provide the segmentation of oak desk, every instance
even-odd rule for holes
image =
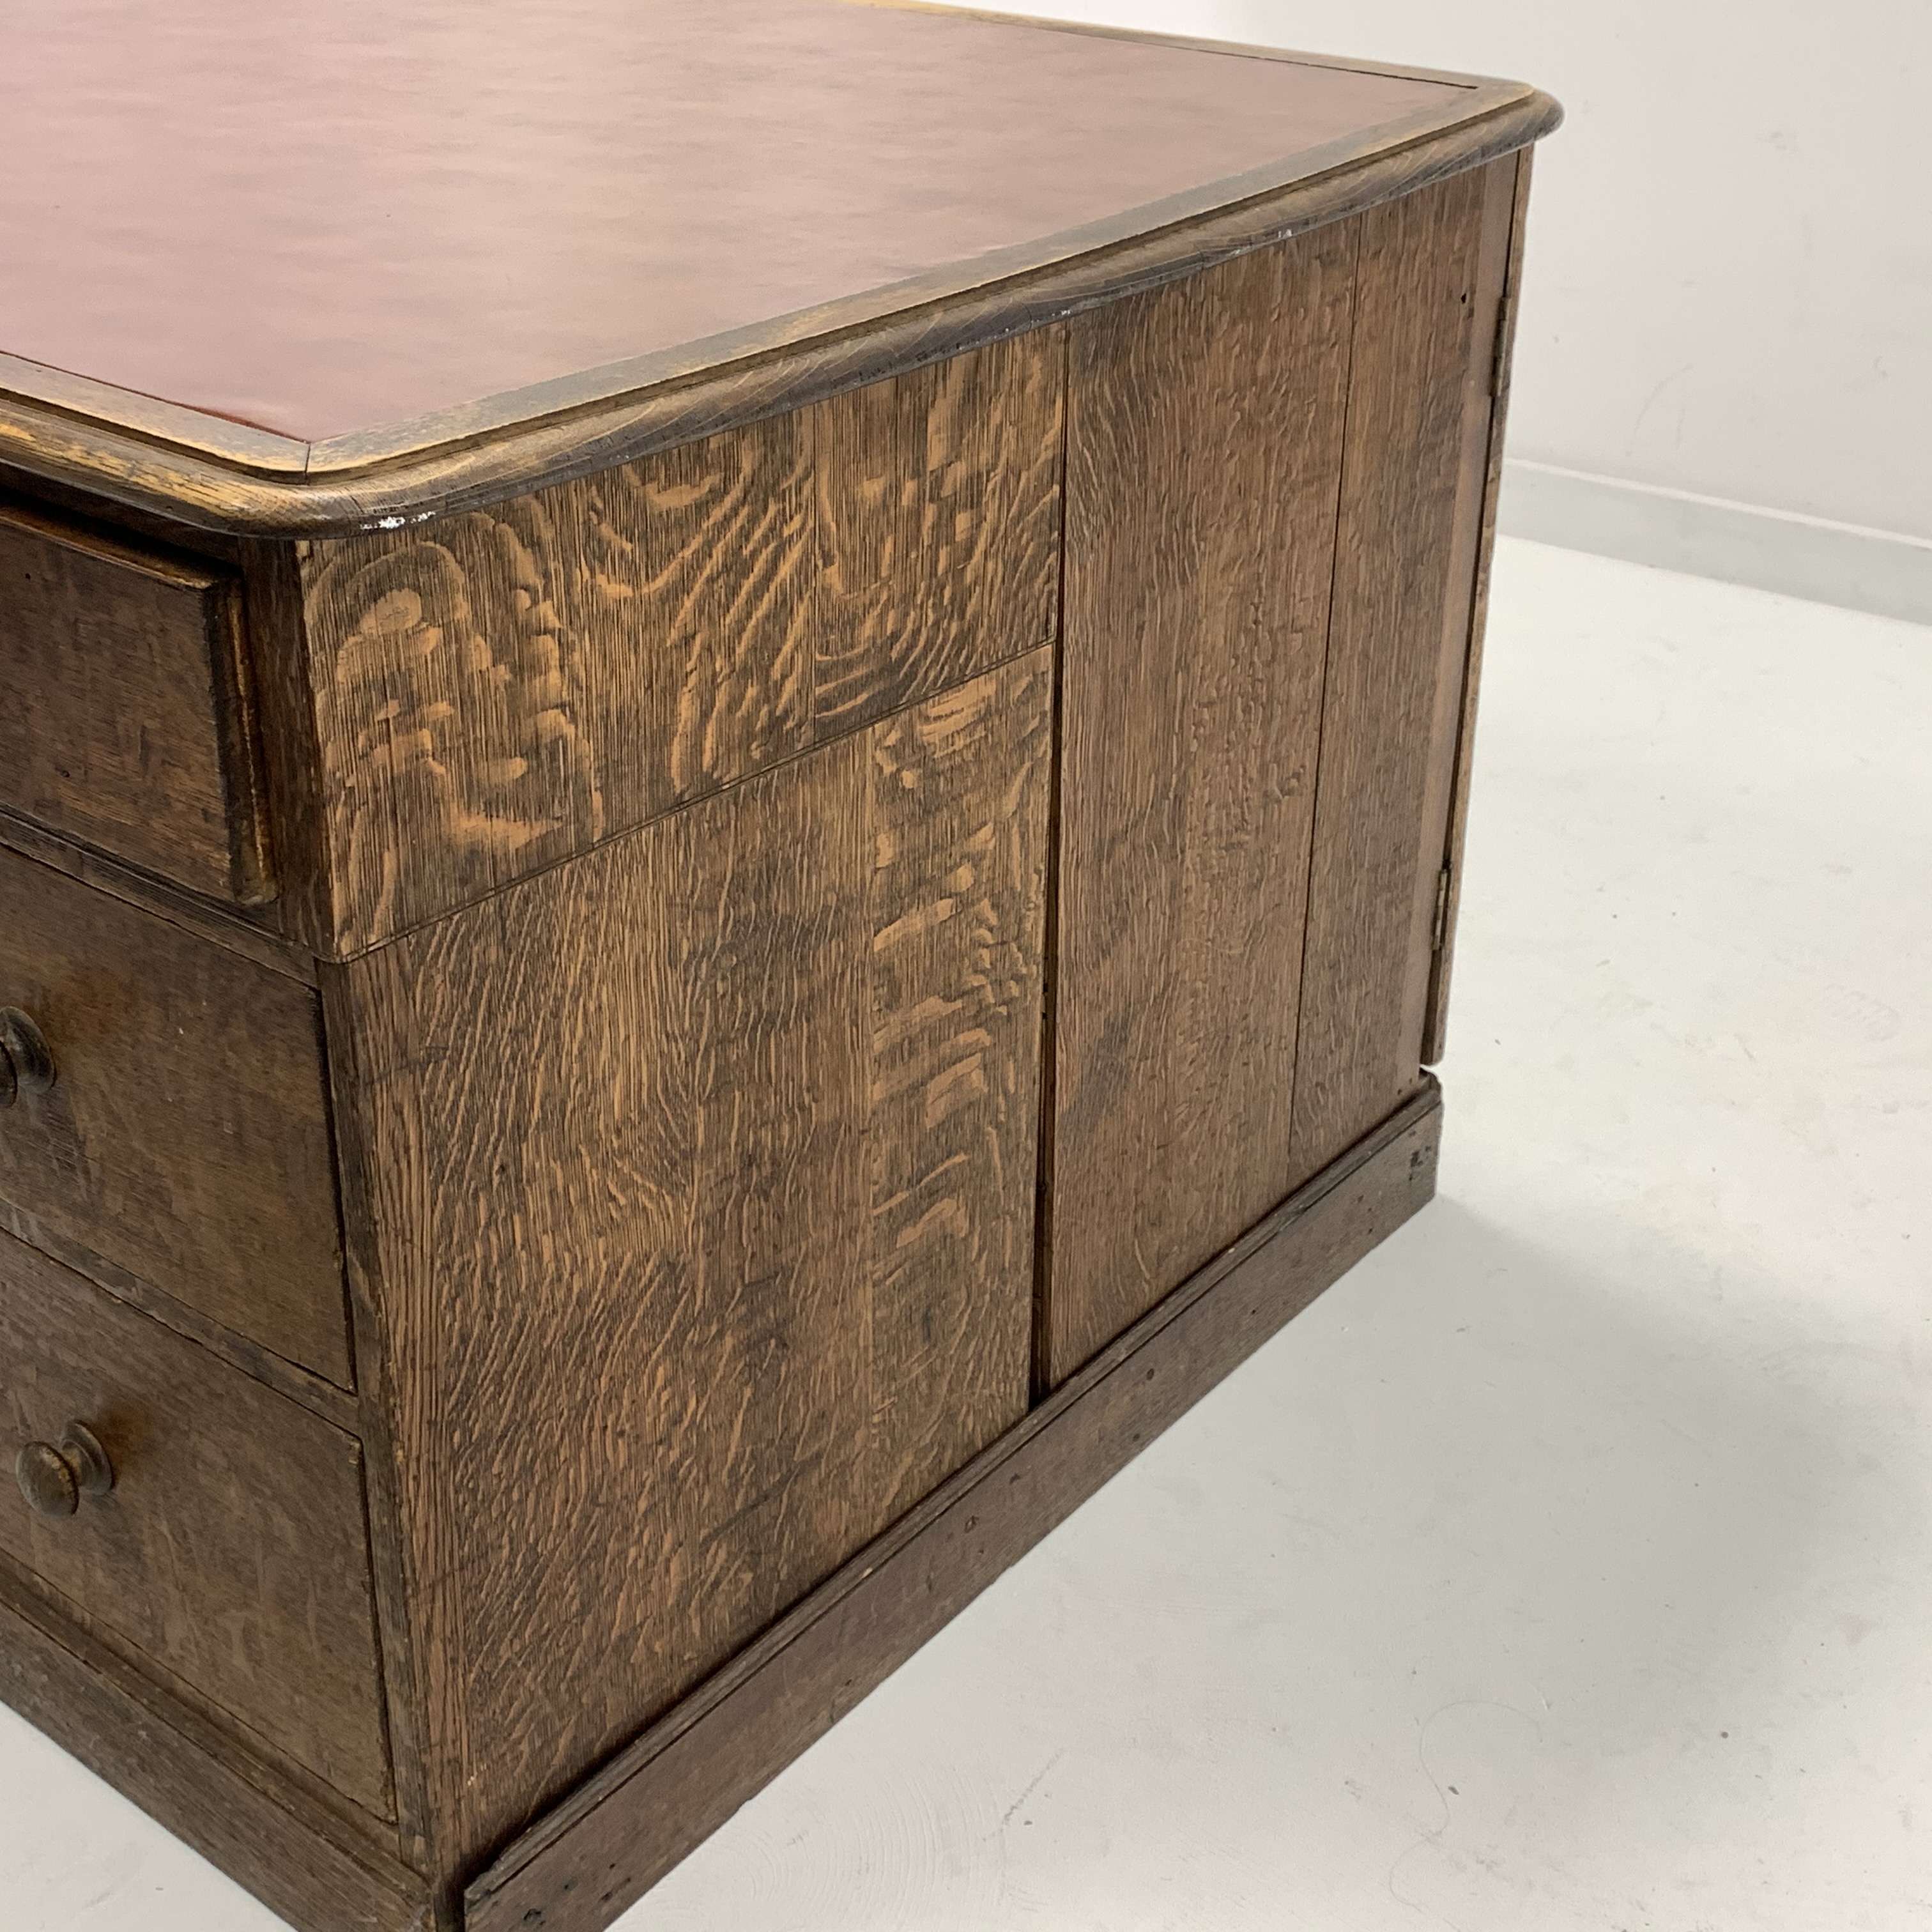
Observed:
[[[0,1374],[20,1486],[0,1507],[0,1693],[310,1932],[601,1928],[1219,1376],[1430,1196],[1462,814],[1528,150],[1558,110],[1528,87],[957,15],[790,0],[644,8],[340,5],[301,19],[202,0],[148,15],[81,0],[10,34],[0,128]]]

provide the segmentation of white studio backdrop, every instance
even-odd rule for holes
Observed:
[[[1922,130],[1932,87],[1932,0],[1853,0],[1830,8],[1800,0],[1629,0],[1612,8],[1500,0],[1054,0],[1006,8],[1096,23],[1503,76],[1540,85],[1564,103],[1567,123],[1538,150],[1502,519],[1514,533],[1932,622],[1932,163]]]

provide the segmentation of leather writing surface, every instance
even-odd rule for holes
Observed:
[[[447,1],[266,8],[248,0],[30,0],[10,15],[0,86],[0,351],[305,440],[368,430],[756,325],[1110,218],[1457,99],[1454,86],[832,0]]]

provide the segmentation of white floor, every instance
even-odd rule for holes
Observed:
[[[1499,554],[1454,1013],[1442,1198],[1232,1378],[622,1922],[624,1932],[1904,1932],[1932,1918],[1932,631],[1516,542]],[[0,1712],[0,1920],[9,1932],[272,1932],[272,1918],[10,1716]]]

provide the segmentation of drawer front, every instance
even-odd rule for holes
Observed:
[[[269,896],[251,776],[238,583],[220,570],[133,548],[23,511],[0,511],[0,806],[209,896],[250,902]]]
[[[393,1815],[382,1727],[358,1444],[350,1437],[20,1244],[0,1235],[0,1414],[5,1420],[5,1493],[0,1496],[0,1550],[289,1756],[380,1816]],[[70,1430],[77,1424],[98,1439],[112,1474],[111,1490],[92,1492]],[[30,1505],[16,1470],[22,1451],[42,1501],[63,1507],[74,1469],[71,1514],[44,1515]]]
[[[0,850],[0,1004],[28,1015],[51,1053],[55,1078],[43,1092],[22,1083],[11,1105],[0,1107],[0,1201],[14,1210],[15,1230],[74,1244],[286,1358],[346,1386],[351,1377],[329,1127],[325,1102],[318,1003],[313,991],[16,854]]]

